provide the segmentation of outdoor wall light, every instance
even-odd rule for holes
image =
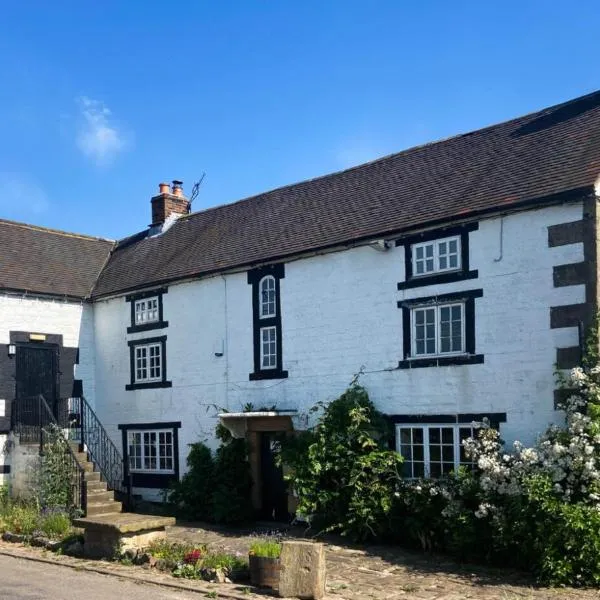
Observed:
[[[10,357],[15,356],[16,352],[16,345],[14,344],[9,344],[8,347],[8,354]]]

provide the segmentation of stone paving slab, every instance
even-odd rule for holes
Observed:
[[[406,599],[437,600],[600,600],[600,590],[580,590],[569,588],[538,588],[527,575],[510,570],[458,565],[444,557],[415,553],[391,546],[377,546],[355,547],[342,542],[343,538],[327,538],[326,543],[327,581],[326,600],[402,600]],[[235,531],[221,530],[200,526],[182,524],[167,528],[168,539],[207,544],[210,548],[245,554],[252,542],[256,540],[257,532],[247,531],[241,535]],[[302,530],[289,530],[285,534],[288,539],[302,538]]]

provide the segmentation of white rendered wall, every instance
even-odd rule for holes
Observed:
[[[75,366],[74,378],[83,380],[84,392],[87,399],[93,406],[95,395],[94,368],[95,356],[93,306],[89,304],[0,294],[0,344],[8,344],[10,340],[10,331],[19,331],[63,335],[63,347],[79,348],[79,364]]]
[[[504,216],[502,256],[500,250],[500,218],[481,220],[478,231],[470,233],[470,268],[479,270],[478,279],[397,291],[397,283],[404,280],[404,249],[400,246],[383,253],[367,246],[286,263],[281,288],[283,348],[283,367],[290,375],[284,380],[249,381],[248,376],[253,370],[252,291],[245,272],[171,286],[163,298],[166,329],[127,335],[126,330],[130,323],[130,307],[123,297],[95,303],[97,411],[119,448],[122,440],[117,424],[182,421],[179,435],[181,472],[185,471],[186,444],[200,440],[212,442],[212,433],[219,409],[241,410],[245,404],[298,410],[302,415],[318,400],[333,400],[344,390],[361,367],[366,371],[361,380],[379,409],[390,414],[439,414],[507,412],[507,422],[501,426],[502,437],[510,442],[516,438],[531,443],[549,422],[560,417],[553,411],[554,367],[556,348],[578,344],[577,328],[550,329],[550,306],[585,302],[584,286],[553,288],[553,266],[584,260],[582,243],[548,248],[548,226],[582,219],[582,204],[571,204]],[[483,297],[475,300],[476,352],[485,355],[485,364],[400,370],[396,367],[402,358],[402,313],[396,301],[470,289],[483,289]],[[130,382],[128,340],[167,334],[168,379],[173,382],[172,388],[126,391],[124,386]],[[224,348],[223,357],[214,356]]]

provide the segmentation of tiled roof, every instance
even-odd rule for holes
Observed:
[[[281,259],[287,256],[376,236],[389,235],[502,209],[512,209],[531,201],[593,185],[600,172],[600,91],[578,99],[491,127],[411,149],[344,171],[281,188],[234,203],[185,216],[160,237],[147,238],[142,234],[121,242],[102,272],[93,293],[95,297],[192,276]]]
[[[37,227],[0,219],[0,290],[10,290],[79,298],[89,297],[93,286],[114,245],[111,241]]]

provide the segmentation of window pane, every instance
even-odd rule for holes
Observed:
[[[426,271],[429,272],[434,270],[434,264],[433,259],[428,259],[425,261]]]
[[[443,461],[452,463],[453,465],[454,457],[454,450],[453,446],[443,446],[442,449],[442,457]]]
[[[411,430],[408,428],[401,428],[400,431],[400,438],[401,444],[410,444],[411,442]]]
[[[453,443],[454,437],[454,429],[449,427],[446,427],[442,428],[442,442],[446,444],[450,443],[451,444]]]
[[[447,251],[447,243],[445,242],[440,242],[438,246],[439,252],[440,255],[444,254],[445,255]]]
[[[449,252],[452,253],[456,253],[458,249],[458,244],[457,240],[453,240],[449,241]]]
[[[448,264],[447,259],[445,256],[440,256],[439,261],[439,266],[440,270],[445,270],[448,268]]]
[[[441,464],[439,463],[431,463],[430,468],[430,476],[433,478],[438,478],[441,476],[442,472]]]
[[[417,259],[422,259],[424,256],[424,249],[421,245],[421,247],[417,247],[415,250],[415,255]]]
[[[413,473],[413,477],[420,478],[424,477],[425,476],[424,467],[424,463],[414,463]]]
[[[449,268],[454,269],[458,268],[458,257],[455,255],[451,255],[449,258]]]
[[[424,447],[421,445],[414,445],[413,448],[413,459],[416,461],[423,461],[424,459]]]
[[[420,325],[424,324],[424,317],[425,315],[424,311],[420,310],[416,310],[415,313],[415,321],[417,325]]]
[[[423,444],[423,429],[421,428],[414,428],[412,431],[413,439],[413,443],[416,444]]]
[[[439,443],[441,442],[440,433],[440,429],[437,427],[433,427],[429,429],[429,442],[432,443]]]
[[[405,461],[402,465],[402,477],[405,478],[412,478],[413,476],[413,470],[412,468],[413,466],[411,462]]]
[[[434,248],[433,244],[430,244],[425,247],[425,254],[427,258],[432,258],[434,253]]]
[[[440,461],[441,459],[441,450],[439,445],[431,445],[429,449],[430,456],[430,460],[433,461]]]

